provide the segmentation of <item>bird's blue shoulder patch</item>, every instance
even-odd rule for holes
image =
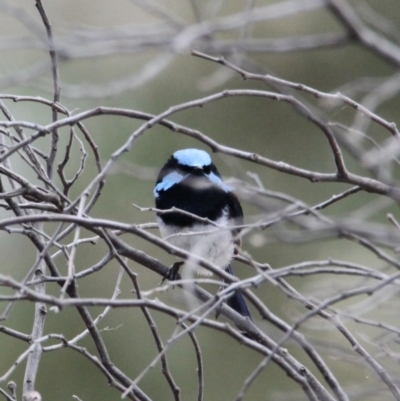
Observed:
[[[219,186],[226,192],[230,192],[234,189],[230,186],[225,184],[222,180],[220,180],[222,179],[212,172],[210,174],[206,175],[210,180],[211,181]]]
[[[156,199],[159,195],[160,190],[161,191],[165,191],[172,187],[174,185],[178,183],[183,180],[186,176],[176,172],[171,172],[164,177],[161,182],[158,183],[155,187],[153,192]]]
[[[206,152],[202,150],[198,149],[184,149],[174,152],[173,157],[177,160],[179,164],[191,167],[199,166],[199,167],[211,165],[212,161],[210,155]]]

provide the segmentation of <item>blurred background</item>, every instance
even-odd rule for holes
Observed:
[[[53,0],[43,1],[44,6],[55,36],[61,83],[61,102],[72,114],[101,106],[128,109],[157,114],[177,105],[228,89],[258,89],[292,94],[332,123],[354,128],[354,132],[341,130],[342,140],[357,144],[359,131],[384,145],[391,135],[379,125],[366,120],[343,103],[320,100],[303,92],[257,80],[243,80],[239,74],[216,63],[191,55],[193,49],[215,56],[223,56],[250,73],[267,74],[331,93],[341,92],[366,105],[389,122],[398,122],[400,79],[399,64],[349,38],[345,27],[323,1],[165,0],[161,2],[142,0]],[[333,174],[336,165],[324,134],[288,104],[264,98],[229,97],[218,101],[175,113],[170,120],[199,131],[221,144],[314,171]],[[190,146],[212,151],[194,138],[156,126],[137,139],[130,151],[120,157],[108,175],[101,196],[90,216],[128,223],[155,222],[154,213],[140,211],[134,206],[153,207],[153,189],[158,170],[175,150]],[[34,0],[0,1],[0,86],[2,95],[37,96],[53,100],[53,85],[45,31]],[[357,244],[332,236],[303,238],[300,231],[281,226],[247,233],[242,248],[258,262],[270,264],[273,270],[304,261],[339,259],[390,272],[385,263]],[[69,400],[75,395],[84,401],[120,399],[120,393],[107,385],[106,378],[78,353],[65,349],[43,354],[38,376],[37,388],[44,400]],[[261,361],[261,357],[223,334],[199,327],[196,331],[202,350],[205,373],[205,400],[234,400],[246,379]],[[342,385],[354,399],[373,400],[392,399],[386,388],[332,325],[319,318],[313,318],[300,329],[314,345],[321,347],[323,356]],[[136,309],[117,309],[109,313],[100,325],[112,361],[131,378],[135,378],[156,356],[157,351],[142,313]],[[254,186],[254,173],[266,189],[286,194],[312,206],[348,189],[349,185],[334,183],[315,183],[222,154],[214,154],[213,159],[226,179],[237,178]],[[347,2],[367,27],[383,36],[395,46],[400,47],[400,4],[398,0],[355,0]],[[144,122],[130,118],[107,115],[84,120],[104,163]],[[326,215],[344,219],[357,216],[369,224],[385,224],[387,213],[398,214],[397,205],[378,196],[361,192],[327,209]],[[300,400],[307,399],[298,386],[273,364],[269,364],[246,393],[246,400]],[[34,263],[37,254],[26,238],[1,231],[0,236],[1,273],[20,280]],[[182,391],[182,400],[194,399],[197,389],[196,359],[191,341],[185,336],[172,345],[168,354],[170,367]],[[291,285],[311,298],[322,299],[360,284],[360,279],[348,276],[310,275],[287,278]],[[341,310],[357,314],[358,307],[364,316],[384,321],[397,328],[400,323],[394,296],[392,292],[384,299],[379,295],[372,305],[363,297],[340,303]],[[254,290],[272,312],[291,324],[306,313],[303,306],[269,283]],[[90,297],[111,297],[118,276],[118,265],[112,262],[95,275],[88,276],[79,282],[80,295]],[[45,333],[61,333],[70,339],[86,329],[75,310],[67,309],[58,313],[48,312]],[[46,125],[51,122],[51,108],[31,101],[16,102],[2,98],[16,120]],[[0,333],[0,377],[26,348],[26,343]],[[153,400],[173,399],[158,365],[139,384]],[[4,325],[29,334],[32,326],[33,303],[16,303]],[[100,261],[107,249],[103,243],[81,245],[77,251],[76,270],[81,271]],[[283,208],[281,203],[270,199],[260,204],[242,198],[247,223]],[[97,174],[93,155],[89,153],[85,171],[71,190],[70,197],[74,200]],[[169,265],[175,261],[173,257],[136,237],[125,235],[124,240]],[[361,330],[363,344],[374,353],[380,351],[372,344],[378,335],[377,328],[361,326],[349,319],[348,326],[355,333]],[[130,261],[130,266],[138,275],[143,291],[157,287],[161,277]],[[367,176],[372,175],[354,154],[350,145],[342,147],[349,171]],[[175,319],[153,312],[164,341],[176,330]],[[179,288],[154,296],[185,310],[186,299]],[[15,170],[38,185],[37,176],[15,155],[12,161]],[[71,177],[76,171],[82,155],[76,142],[66,170]],[[320,378],[302,351],[289,341],[285,347]],[[278,342],[283,334],[254,315],[257,325]],[[241,278],[251,275],[251,268],[235,261],[233,270]],[[124,279],[120,298],[131,297],[132,283]],[[22,384],[24,366],[22,362],[10,379]],[[67,144],[69,130],[60,129],[60,149]],[[38,149],[48,152],[48,137],[34,142]],[[80,344],[95,353],[91,339],[87,336]],[[60,258],[57,266],[66,275],[67,264]],[[48,285],[47,292],[59,295],[59,287]],[[370,98],[375,92],[381,95],[376,105]],[[1,208],[0,218],[10,217],[10,212]],[[387,369],[396,369],[396,361],[387,361]],[[399,174],[392,168],[390,177],[395,181]],[[103,308],[91,308],[94,317]]]

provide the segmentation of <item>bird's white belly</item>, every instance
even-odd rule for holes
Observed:
[[[216,221],[218,226],[195,224],[189,228],[184,228],[173,226],[166,226],[161,219],[157,217],[161,235],[170,244],[189,252],[195,256],[201,257],[221,268],[225,268],[229,263],[233,255],[234,249],[232,233],[228,228],[230,224],[225,215]],[[213,274],[208,270],[196,265],[194,261],[189,259],[184,264],[194,268],[198,274],[207,275]]]

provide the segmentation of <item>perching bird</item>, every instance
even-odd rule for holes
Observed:
[[[240,230],[234,228],[234,226],[241,225],[243,220],[243,212],[238,199],[230,186],[224,184],[218,171],[207,152],[197,149],[185,149],[174,152],[159,173],[154,192],[156,208],[162,210],[170,209],[174,207],[216,223],[214,225],[179,212],[157,213],[157,221],[162,237],[172,244],[194,255],[199,256],[220,267],[225,269],[229,274],[233,274],[230,263],[240,244],[239,234]],[[237,290],[227,301],[228,305],[243,316],[251,318],[249,310],[241,293]],[[197,274],[210,274],[209,270],[196,266]],[[184,264],[190,267],[190,258]],[[174,265],[179,266],[184,263]]]

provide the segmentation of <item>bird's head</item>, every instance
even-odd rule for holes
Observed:
[[[226,192],[230,192],[232,188],[223,183],[222,179],[209,154],[204,150],[189,148],[191,149],[184,149],[174,152],[162,169],[159,174],[154,192],[156,199],[161,191],[166,191],[170,188],[186,179],[188,183],[201,189],[201,186],[218,186]]]

